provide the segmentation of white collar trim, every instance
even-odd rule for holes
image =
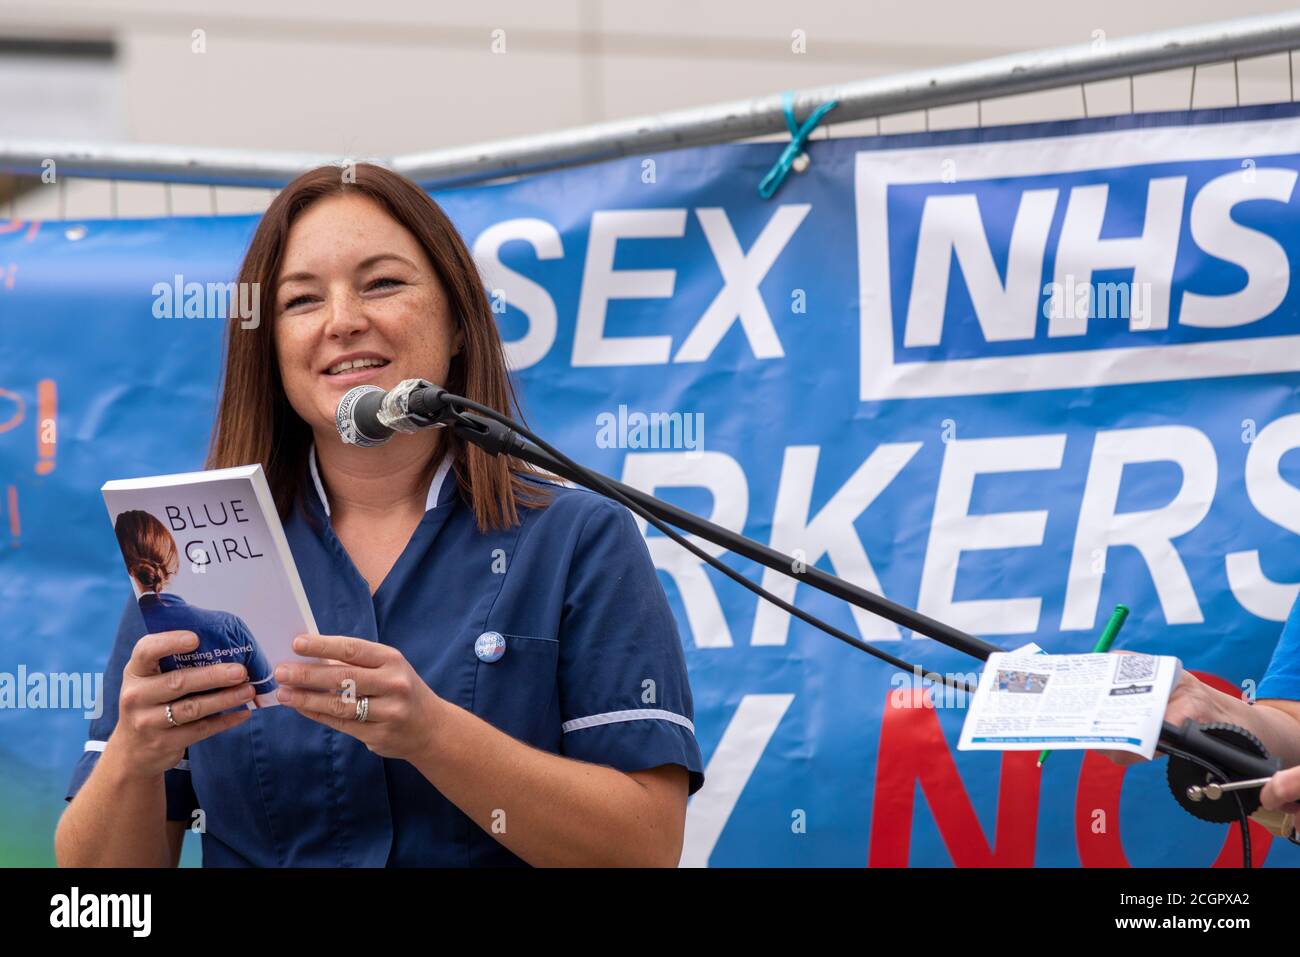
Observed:
[[[444,454],[432,479],[426,498],[426,512],[437,506],[442,486],[451,468],[451,457]],[[324,491],[318,469],[315,446],[313,442],[309,455],[309,467],[314,486],[327,516],[330,516],[330,506]]]

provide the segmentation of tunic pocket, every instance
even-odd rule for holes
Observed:
[[[559,642],[555,639],[506,633],[486,632],[473,643],[477,663],[471,709],[473,713],[516,739],[550,752],[559,753],[561,736],[558,679]]]

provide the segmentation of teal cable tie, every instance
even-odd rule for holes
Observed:
[[[789,90],[782,94],[785,117],[792,137],[776,163],[763,179],[759,186],[759,193],[765,199],[770,199],[781,185],[798,157],[805,152],[806,141],[823,117],[837,105],[837,101],[831,100],[817,107],[808,119],[801,126],[797,124],[793,107],[793,95]]]

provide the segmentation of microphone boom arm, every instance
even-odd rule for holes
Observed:
[[[1002,648],[873,593],[786,554],[709,521],[635,488],[601,475],[602,481],[662,520],[734,553],[810,585],[824,592],[955,649],[983,660]],[[602,494],[604,490],[506,425],[469,412],[462,412],[452,426],[459,436],[494,455],[508,454]]]
[[[495,410],[435,387],[412,394],[410,411],[423,416],[428,424],[448,426],[463,440],[494,456],[506,454],[610,498],[626,500],[656,519],[790,577],[982,661],[1002,648],[818,569],[804,562],[549,451],[542,440],[533,441],[525,429]],[[1190,812],[1201,816],[1188,795],[1181,792],[1181,782],[1190,773],[1228,781],[1271,777],[1280,767],[1280,761],[1268,755],[1259,742],[1242,729],[1226,725],[1200,725],[1189,719],[1180,726],[1164,721],[1156,749],[1170,755],[1169,775],[1175,798]],[[1247,812],[1239,794],[1233,793],[1241,813],[1244,860],[1249,867]],[[838,637],[889,662],[901,661],[840,632]],[[778,606],[784,603],[723,566],[723,570]],[[836,630],[814,618],[804,618],[836,636]],[[804,614],[786,603],[787,610]]]

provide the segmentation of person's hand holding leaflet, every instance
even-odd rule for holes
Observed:
[[[1253,704],[1213,688],[1183,667],[1176,681],[1165,711],[1164,721],[1177,726],[1189,719],[1199,724],[1226,723],[1243,728],[1260,740],[1271,755],[1280,758],[1284,765],[1300,764],[1300,702],[1276,699],[1260,700]],[[1140,756],[1127,752],[1103,751],[1116,764],[1127,766],[1146,760]],[[1133,653],[1129,651],[1115,651],[1116,654]]]

